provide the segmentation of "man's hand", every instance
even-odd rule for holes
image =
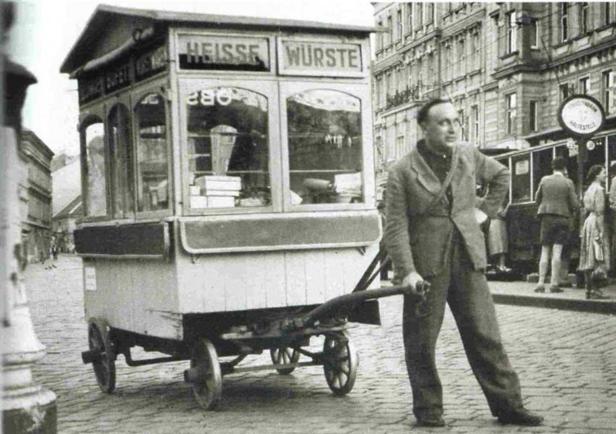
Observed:
[[[420,282],[425,282],[421,275],[416,272],[410,272],[402,281],[402,286],[406,286],[410,287],[413,294],[420,294],[419,286]]]

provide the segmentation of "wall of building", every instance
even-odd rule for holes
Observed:
[[[375,3],[375,24],[383,29],[376,37],[374,73],[375,142],[379,148],[383,168],[410,150],[421,134],[415,120],[417,109],[432,96],[450,98],[458,109],[463,123],[462,139],[470,141],[483,148],[523,148],[549,139],[559,127],[556,114],[562,99],[559,86],[569,83],[571,92],[582,93],[581,79],[588,77],[590,88],[587,93],[608,106],[606,128],[616,127],[611,119],[616,113],[616,5],[598,2],[572,3],[563,11],[562,3]],[[536,129],[531,124],[531,100],[536,108]],[[508,109],[508,96],[514,94],[516,109]],[[406,126],[401,130],[400,121]]]

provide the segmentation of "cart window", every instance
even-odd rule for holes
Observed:
[[[207,208],[268,206],[271,202],[269,168],[268,101],[265,96],[245,89],[232,87],[216,87],[195,92],[187,96],[188,127],[187,136],[188,153],[190,205],[192,209]]]
[[[119,218],[126,217],[135,210],[133,206],[134,196],[132,158],[132,146],[129,111],[124,105],[119,104],[112,107],[108,116],[107,131],[109,142],[111,162],[111,172],[113,176],[111,181],[113,202],[113,211],[114,217]]]
[[[549,148],[539,151],[533,152],[533,192],[536,192],[542,177],[552,174],[551,166],[553,158],[552,159],[553,149]]]
[[[287,97],[287,107],[291,204],[327,203],[346,203],[362,201],[362,143],[361,104],[360,99],[341,92],[330,90],[311,90]]]
[[[529,155],[524,155],[522,156],[512,157],[512,203],[526,202],[531,200],[530,185],[530,170]]]
[[[165,102],[162,96],[153,93],[147,95],[138,102],[135,112],[137,131],[137,210],[141,212],[168,209],[169,205],[168,158]]]
[[[87,216],[105,216],[107,213],[106,196],[106,181],[105,160],[104,137],[104,127],[103,122],[99,119],[94,119],[81,126],[81,132],[82,162],[85,191],[85,208]]]

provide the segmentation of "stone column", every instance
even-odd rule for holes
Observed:
[[[54,393],[38,385],[32,380],[31,366],[43,357],[45,348],[35,335],[28,307],[22,272],[25,263],[21,249],[21,223],[19,191],[20,178],[19,133],[21,126],[21,111],[28,86],[36,82],[35,77],[22,67],[10,61],[2,50],[0,67],[3,77],[1,86],[3,95],[0,131],[0,172],[3,176],[0,189],[0,284],[2,288],[1,303],[2,394],[1,398],[2,412],[2,431],[10,434],[29,433],[56,433],[56,398]],[[2,15],[2,43],[4,43],[7,29],[11,27],[14,9],[13,3],[0,3]]]

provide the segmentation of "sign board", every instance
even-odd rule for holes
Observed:
[[[178,37],[178,60],[181,69],[198,70],[229,70],[252,71],[270,71],[269,40],[265,38],[218,35],[203,35],[181,34]]]
[[[96,276],[96,271],[94,267],[88,266],[84,266],[83,270],[84,274],[84,289],[87,291],[97,291]]]
[[[135,76],[136,80],[141,80],[151,76],[165,69],[167,62],[167,50],[165,45],[162,45],[139,56],[135,62]]]
[[[364,71],[361,44],[356,43],[325,41],[316,41],[289,39],[279,38],[278,51],[279,73],[283,75],[306,75],[355,77],[362,76]]]
[[[595,98],[585,95],[575,95],[565,99],[561,105],[558,114],[558,119],[561,127],[574,136],[579,138],[592,136],[601,129],[605,119],[605,114],[602,106]]]

